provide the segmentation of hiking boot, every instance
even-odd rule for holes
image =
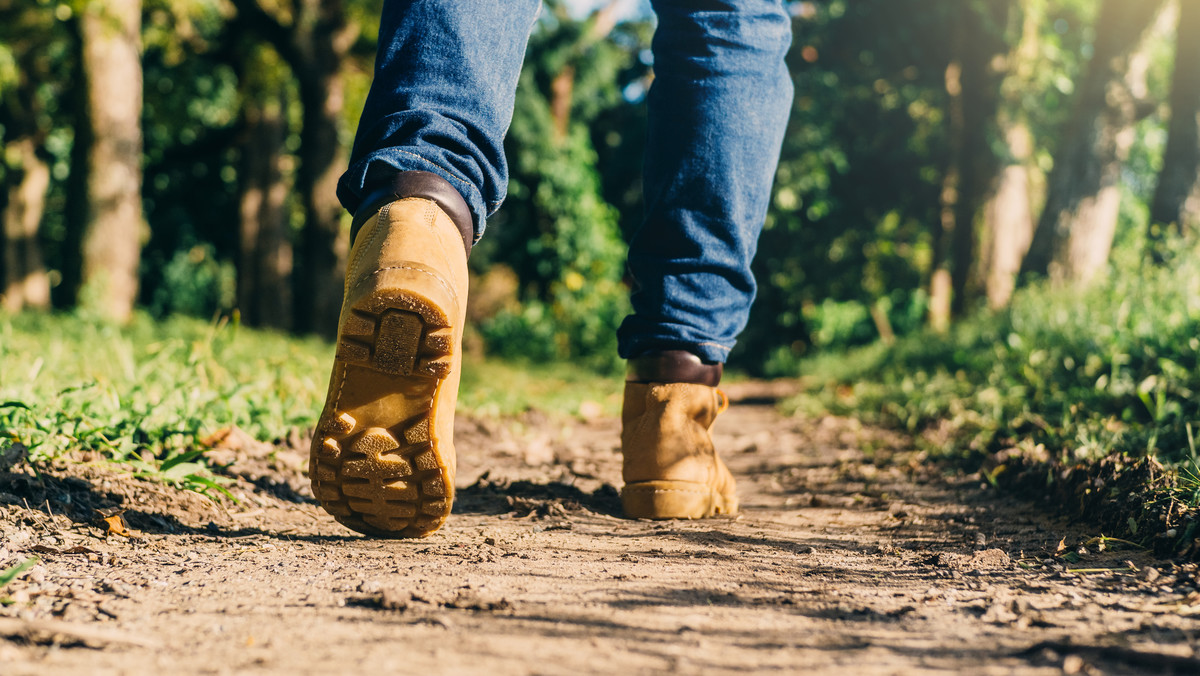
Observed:
[[[717,387],[722,369],[721,364],[706,364],[688,352],[672,351],[659,353],[631,360],[629,377],[625,386],[622,420],[623,477],[625,482],[621,495],[625,516],[632,518],[669,519],[693,519],[737,512],[738,504],[734,479],[715,451],[710,432],[717,415],[727,408],[728,400]]]
[[[467,294],[467,254],[471,240],[471,214],[458,192],[442,178],[423,172],[405,172],[381,195],[371,195],[356,219],[337,340],[337,349],[326,402],[312,441],[309,470],[313,491],[323,508],[342,524],[365,534],[387,537],[422,537],[437,531],[451,511],[456,465],[453,437],[453,419],[460,376],[462,335]]]

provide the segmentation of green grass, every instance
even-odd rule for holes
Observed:
[[[1174,241],[1171,261],[1154,266],[1132,251],[1119,251],[1114,257],[1114,274],[1085,290],[1063,290],[1040,284],[1021,291],[1005,313],[979,315],[959,323],[948,336],[925,334],[898,341],[893,347],[875,345],[845,354],[821,356],[805,364],[806,391],[788,404],[794,411],[827,411],[901,428],[922,435],[932,453],[991,468],[988,477],[1002,482],[1014,456],[1021,456],[1020,466],[1042,472],[1042,490],[1057,490],[1048,467],[1081,469],[1081,475],[1098,476],[1102,465],[1113,477],[1132,467],[1148,468],[1141,496],[1146,509],[1134,521],[1159,518],[1164,503],[1176,502],[1173,519],[1200,505],[1200,468],[1195,439],[1200,423],[1200,246]],[[1117,482],[1085,489],[1102,495],[1071,495],[1096,509],[1095,497],[1120,502]]]
[[[0,571],[0,593],[5,587],[22,573],[31,568],[39,562],[38,557],[31,557],[6,569]],[[0,595],[0,605],[12,605],[13,601],[6,596]]]
[[[140,475],[203,492],[220,490],[219,482],[207,471],[198,441],[215,431],[235,425],[261,441],[280,442],[296,429],[310,429],[322,406],[334,349],[325,341],[179,317],[158,323],[143,315],[123,327],[69,314],[29,314],[0,315],[0,451],[17,443],[26,446],[33,463],[48,463],[70,451],[92,451],[107,460],[124,463]],[[459,411],[475,415],[510,416],[532,408],[563,416],[579,414],[581,407],[616,414],[620,380],[568,365],[527,365],[469,357],[464,367]]]

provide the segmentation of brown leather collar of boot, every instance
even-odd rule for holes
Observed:
[[[354,217],[350,237],[351,244],[362,225],[385,205],[399,199],[415,197],[433,200],[458,228],[462,236],[466,253],[469,257],[474,239],[473,217],[467,204],[459,192],[451,183],[434,173],[421,171],[404,171],[396,174],[390,184],[368,193]]]
[[[689,383],[717,387],[723,374],[723,364],[704,362],[700,357],[684,350],[671,350],[651,353],[628,360],[627,382],[650,383]]]

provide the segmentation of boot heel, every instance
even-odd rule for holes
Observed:
[[[704,484],[690,482],[668,481],[647,481],[628,484],[622,489],[621,498],[625,516],[632,518],[663,519],[698,519],[720,514],[731,514],[737,511],[736,500],[730,501]]]
[[[452,322],[450,318],[458,316],[458,309],[449,290],[443,288],[440,278],[420,268],[407,267],[381,270],[353,291],[349,304],[350,310],[341,327],[337,355],[338,361],[362,366],[393,375],[422,375],[440,379],[447,377],[451,367],[454,348]]]

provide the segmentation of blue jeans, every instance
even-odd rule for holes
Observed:
[[[750,267],[766,212],[793,91],[784,58],[791,41],[790,18],[781,0],[653,0],[659,23],[653,42],[655,79],[648,95],[649,121],[644,177],[646,216],[630,242],[629,269],[634,282],[631,313],[618,330],[620,355],[626,359],[657,350],[685,349],[710,362],[724,362],[745,324],[757,288]],[[459,189],[474,215],[476,240],[484,233],[485,219],[499,207],[507,190],[508,174],[502,143],[512,115],[516,87],[525,47],[541,6],[540,0],[385,0],[375,74],[355,140],[350,166],[339,182],[338,197],[352,213],[368,193],[388,183],[396,171],[419,170],[437,173]]]

